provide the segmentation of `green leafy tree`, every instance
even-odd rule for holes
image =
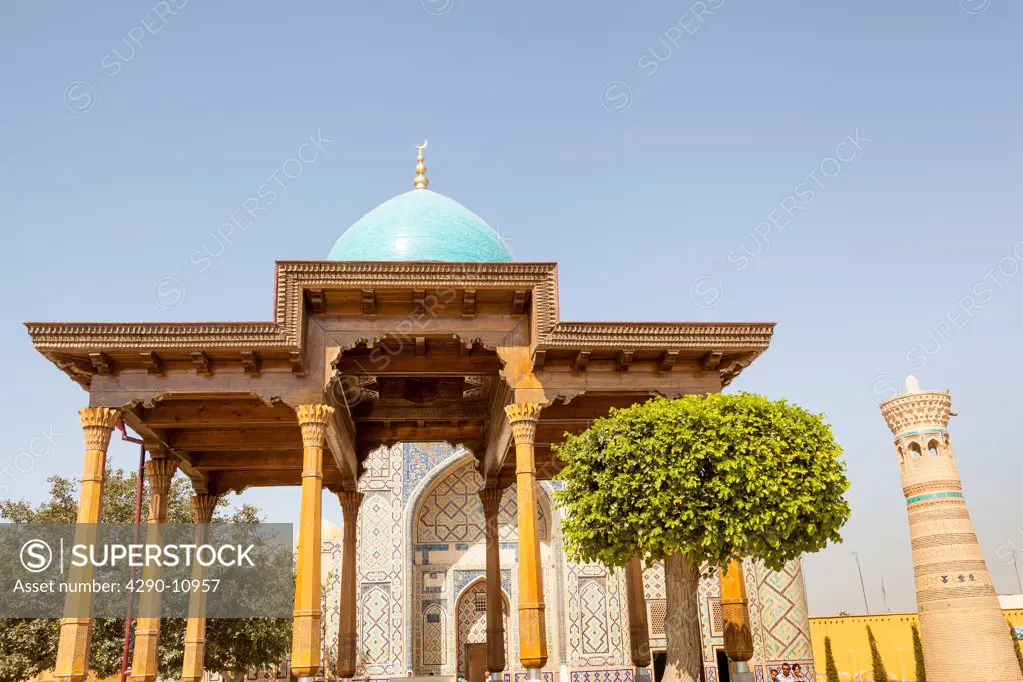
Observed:
[[[825,660],[826,682],[840,682],[839,672],[836,665],[833,653],[831,640],[829,636],[825,636]]]
[[[872,662],[873,682],[888,682],[889,678],[878,648],[876,640],[869,625],[866,626]]]
[[[918,626],[913,623],[912,628],[913,645],[916,673],[916,682],[926,682],[926,672],[924,660],[922,642]]]
[[[291,619],[213,619],[207,620],[205,659],[207,669],[221,672],[267,669],[279,664],[288,656],[291,643]],[[59,635],[59,619],[0,619],[0,682],[20,682],[54,667]],[[72,479],[56,476],[50,478],[50,499],[35,507],[23,500],[0,500],[0,518],[8,522],[74,524],[77,518],[78,484]],[[98,618],[94,620],[90,668],[100,680],[120,672],[125,618]],[[124,470],[107,468],[103,492],[103,522],[108,523],[133,523],[138,472],[126,474]],[[160,678],[177,679],[181,675],[186,620],[182,618],[167,618],[162,621],[158,665]],[[168,523],[192,523],[190,483],[183,476],[173,478],[168,501]],[[213,521],[252,525],[261,522],[261,512],[251,504],[232,509],[222,499]],[[148,509],[149,495],[146,487],[143,499],[143,510]]]
[[[713,395],[660,399],[613,411],[580,435],[568,435],[558,454],[567,463],[559,478],[565,486],[556,496],[567,512],[562,527],[568,553],[575,560],[623,567],[635,553],[649,562],[664,560],[668,605],[666,682],[690,682],[700,679],[701,653],[697,591],[702,566],[713,572],[738,556],[756,559],[775,571],[804,553],[817,551],[840,539],[839,530],[851,513],[844,496],[849,486],[839,448],[822,417],[785,402],[750,394]]]

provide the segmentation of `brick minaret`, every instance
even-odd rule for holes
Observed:
[[[958,470],[947,430],[952,398],[948,392],[921,391],[915,378],[907,377],[907,393],[881,403],[881,411],[895,437],[908,515],[924,656],[929,682],[960,682],[964,680],[993,680],[1016,682],[1023,680],[1004,618],[966,507]]]

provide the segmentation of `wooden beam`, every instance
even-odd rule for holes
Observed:
[[[504,408],[514,400],[514,392],[506,381],[498,379],[494,383],[488,402],[489,418],[487,424],[486,437],[482,454],[483,466],[481,470],[485,479],[489,482],[497,476],[504,463],[511,445],[513,435],[510,423]]]
[[[303,464],[303,453],[301,448],[297,449],[268,452],[263,450],[220,452],[195,452],[189,453],[195,467],[205,472],[225,470],[229,471],[240,470],[251,471],[271,469],[277,470],[294,469],[301,471]]]
[[[237,429],[192,429],[168,431],[168,443],[172,449],[183,451],[251,451],[256,449],[267,450],[289,450],[302,446],[300,427],[281,426],[279,427],[249,427]]]
[[[178,460],[179,467],[191,480],[194,488],[200,495],[211,492],[208,486],[208,476],[194,467],[187,453],[178,452],[169,446],[166,432],[155,428],[143,421],[142,416],[143,409],[140,405],[122,412],[122,417],[125,423],[141,437],[147,443],[156,443],[167,450],[169,454]]]
[[[369,423],[360,425],[357,434],[358,441],[370,441],[386,443],[393,442],[436,442],[440,441],[457,442],[467,439],[482,439],[484,435],[484,424],[480,422],[467,422],[454,428],[447,424],[426,424],[422,426],[412,423],[394,423],[389,428],[381,424]]]
[[[297,426],[297,419],[293,409],[282,403],[267,405],[260,402],[220,401],[197,401],[172,401],[158,402],[153,408],[145,409],[142,418],[149,427],[157,429],[217,427],[273,426],[278,425]]]
[[[346,376],[456,376],[496,374],[502,369],[503,365],[497,354],[475,355],[471,357],[414,357],[410,355],[402,354],[391,356],[384,354],[370,356],[369,354],[345,354],[336,362],[336,369]]]
[[[426,294],[425,289],[413,289],[413,314],[421,314],[425,312],[425,296]]]
[[[352,420],[357,423],[369,421],[405,421],[417,419],[424,419],[429,421],[450,420],[464,421],[478,419],[486,419],[487,411],[483,405],[467,403],[461,401],[441,398],[424,405],[410,405],[405,401],[394,402],[375,400],[365,400],[352,409]]]
[[[224,494],[228,492],[240,492],[250,487],[271,487],[296,486],[301,485],[302,469],[288,469],[284,470],[236,471],[213,472],[209,474],[209,487],[219,494]],[[328,489],[335,490],[340,489],[341,483],[341,475],[335,467],[325,468],[323,472],[323,486]]]
[[[648,401],[652,397],[649,393],[599,396],[590,396],[585,393],[567,404],[557,402],[543,409],[540,416],[540,423],[555,421],[593,420],[607,416],[612,407],[622,408]]]
[[[427,354],[426,338],[423,336],[417,336],[414,341],[415,357],[418,358],[425,358]]]
[[[475,318],[476,308],[476,289],[465,289],[463,293],[462,310],[462,317],[467,320]]]
[[[351,410],[341,391],[333,390],[327,392],[326,402],[334,408],[334,412],[328,425],[326,437],[334,463],[340,474],[340,489],[353,490],[357,489],[357,482],[361,472],[361,466],[359,454],[357,447],[357,428],[351,417]],[[340,380],[335,377],[334,381]]]

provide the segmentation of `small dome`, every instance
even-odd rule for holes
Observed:
[[[424,188],[412,190],[386,201],[365,215],[340,236],[327,258],[331,260],[427,261],[470,262],[510,262],[514,258],[499,235],[483,220],[461,204],[445,196]]]

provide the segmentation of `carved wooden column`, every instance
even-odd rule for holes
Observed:
[[[79,413],[85,437],[85,449],[84,468],[81,485],[75,537],[75,544],[92,544],[98,537],[96,524],[101,520],[102,492],[107,451],[112,430],[120,416],[119,410],[99,407],[81,409]],[[90,651],[92,619],[87,615],[91,612],[92,592],[80,592],[68,596],[65,605],[65,616],[61,621],[60,636],[54,674],[55,679],[73,682],[81,682],[87,678]],[[71,567],[68,582],[92,582],[94,572],[91,566]]]
[[[485,516],[487,608],[486,615],[487,645],[487,667],[494,680],[498,680],[506,665],[505,656],[505,635],[503,619],[503,606],[500,558],[499,513],[504,490],[500,488],[488,487],[479,491],[479,496],[483,505]]]
[[[752,659],[754,653],[743,566],[741,560],[734,560],[728,563],[727,569],[720,572],[720,585],[725,651],[730,663],[731,678],[738,680],[753,680],[753,674],[748,667],[748,661]]]
[[[321,639],[321,556],[322,476],[322,462],[327,426],[334,409],[326,405],[302,405],[297,408],[298,421],[301,427],[304,447],[297,576],[294,614],[291,668],[296,677],[312,679],[320,671]]]
[[[637,680],[649,681],[649,667],[652,660],[649,642],[649,629],[643,579],[643,564],[641,559],[634,555],[626,567],[626,590],[630,632],[630,651],[633,664],[637,670]]]
[[[353,491],[346,491],[338,493],[343,513],[343,546],[340,605],[340,615],[338,637],[338,656],[337,660],[338,674],[340,678],[350,679],[355,676],[357,663],[356,602],[357,579],[356,570],[356,549],[358,514],[364,494]]]
[[[142,593],[139,600],[139,617],[137,621],[132,666],[130,679],[136,682],[155,682],[157,675],[157,658],[161,617],[162,592],[155,590]],[[150,459],[146,466],[150,487],[150,508],[146,544],[162,546],[164,541],[169,489],[176,469],[176,463],[168,458]],[[162,571],[161,565],[149,564],[144,567],[142,575],[143,584],[158,580]]]
[[[189,609],[184,642],[184,661],[181,682],[197,682],[204,678],[204,654],[206,619],[206,606],[207,596],[205,590],[201,589],[202,583],[206,576],[206,569],[196,561],[193,565],[192,579],[199,581],[200,589],[193,590],[189,597]],[[220,497],[216,495],[197,495],[192,498],[193,517],[195,525],[195,542],[198,547],[209,540],[212,517]]]
[[[537,504],[537,484],[535,468],[534,441],[541,405],[533,403],[515,403],[505,408],[512,427],[516,448],[517,513],[519,557],[519,616],[520,660],[527,673],[526,680],[541,680],[541,669],[547,662],[547,648],[545,606],[543,594],[541,559]]]

